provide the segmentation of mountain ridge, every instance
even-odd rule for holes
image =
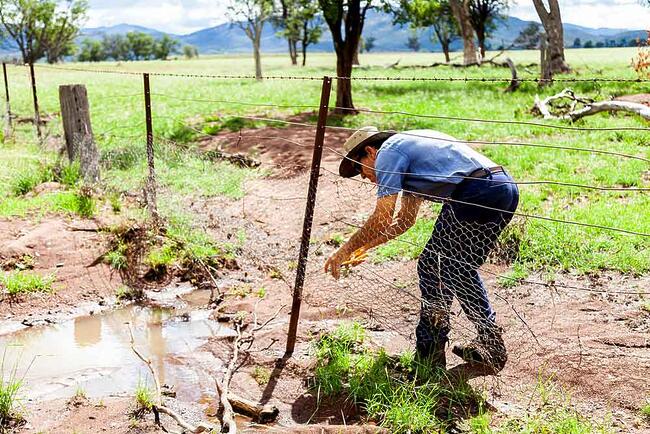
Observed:
[[[116,25],[82,29],[77,41],[79,42],[85,38],[100,39],[105,35],[125,34],[131,31],[140,31],[158,38],[166,34],[178,40],[181,45],[190,44],[196,46],[201,54],[233,53],[250,52],[251,44],[242,29],[232,23],[226,23],[181,35],[165,32],[142,26],[124,23]],[[406,45],[408,39],[412,32],[407,26],[393,24],[391,15],[377,11],[369,11],[363,33],[365,38],[375,37],[375,45],[372,51],[409,51]],[[604,43],[611,40],[620,41],[624,39],[628,41],[646,37],[646,31],[638,29],[594,28],[564,23],[565,46],[571,47],[575,39],[579,38],[583,44],[590,39],[594,45],[599,42]],[[523,29],[532,22],[510,16],[497,20],[496,28],[487,42],[492,49],[509,46]],[[268,24],[264,27],[262,38],[262,51],[272,53],[286,51],[286,40],[276,35],[278,31]],[[440,51],[440,45],[430,39],[430,30],[424,29],[417,32],[422,51]],[[310,51],[334,51],[330,34],[326,29],[320,41],[310,47]],[[0,52],[5,54],[17,51],[11,40],[0,41]],[[462,49],[462,41],[456,39],[451,46],[452,50]]]

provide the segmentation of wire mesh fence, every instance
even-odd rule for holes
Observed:
[[[556,320],[564,307],[606,300],[615,304],[637,303],[650,293],[645,278],[634,277],[636,289],[625,278],[637,271],[647,274],[650,239],[646,223],[609,218],[617,209],[607,206],[598,217],[572,211],[573,202],[548,212],[537,204],[528,207],[524,193],[519,208],[506,209],[449,197],[419,197],[423,201],[412,229],[370,252],[359,252],[337,281],[323,272],[324,263],[373,213],[377,185],[365,180],[341,178],[336,169],[344,155],[339,145],[356,129],[334,121],[316,123],[313,110],[323,107],[314,100],[307,104],[290,104],[174,95],[156,90],[156,78],[182,79],[247,80],[248,76],[233,76],[151,73],[153,131],[150,138],[157,166],[157,187],[161,216],[179,220],[200,233],[234,245],[239,229],[247,235],[236,247],[245,266],[273,274],[288,289],[294,289],[296,269],[305,266],[304,290],[298,287],[297,296],[311,306],[327,307],[334,316],[363,318],[367,328],[386,331],[405,347],[416,343],[459,342],[490,338],[483,346],[497,350],[485,356],[498,372],[506,361],[533,373],[546,364],[573,370],[583,366],[598,370],[598,358],[614,357],[649,365],[642,347],[624,349],[614,341],[599,341],[592,329],[586,339],[567,322]],[[106,188],[141,206],[154,199],[144,194],[147,165],[145,119],[140,120],[124,122],[119,118],[94,134],[101,151],[100,166],[110,174],[102,180]],[[413,118],[449,122],[510,126],[579,135],[592,133],[643,134],[649,128],[629,125],[599,127],[390,110],[364,108],[359,111],[371,116],[399,116],[403,125]],[[605,160],[607,165],[630,160],[647,170],[648,154],[610,150],[605,142],[576,147],[544,141],[478,140],[469,136],[446,141],[483,148],[507,147],[512,154],[529,147],[552,158],[560,153],[574,153]],[[632,195],[646,195],[650,188],[642,182],[631,185],[610,185],[552,179],[552,172],[542,179],[523,173],[512,173],[514,180],[501,180],[501,185],[523,190],[549,187],[573,189],[578,200],[585,190],[622,204]],[[129,244],[139,251],[125,252],[130,261],[123,279],[134,286],[163,285],[169,281],[151,274],[151,250],[162,251],[173,234],[161,234],[155,245]],[[305,240],[303,214],[308,199],[310,176],[320,179],[313,204],[313,232]],[[320,127],[324,135],[322,166],[310,174],[315,135]],[[106,94],[96,97],[90,93],[91,101],[101,107],[103,99],[131,101],[141,106],[141,93]],[[215,112],[220,122],[237,119],[231,132],[213,128]],[[199,113],[184,113],[179,107],[190,102],[206,107]],[[54,67],[90,75],[116,71]],[[612,270],[612,282],[594,276],[595,270]],[[458,78],[452,81],[488,83],[508,80]],[[302,235],[310,255],[298,259]],[[642,83],[642,79],[604,79],[621,83]],[[490,180],[460,175],[464,182],[486,182]],[[359,81],[385,81],[385,77],[359,77]],[[275,110],[294,110],[304,116],[280,114]],[[565,81],[598,82],[599,78],[578,78]],[[293,80],[323,80],[315,77],[289,77]],[[237,170],[255,168],[255,177]],[[205,194],[198,197],[186,193],[197,189]],[[405,202],[412,192],[403,191],[400,201]],[[240,114],[241,107],[251,108],[252,113]],[[221,273],[219,283],[227,282],[227,273]],[[420,81],[453,80],[431,77]],[[231,175],[239,180],[229,185]],[[633,273],[625,264],[635,264]],[[132,77],[140,73],[120,72]],[[162,124],[167,131],[155,131]],[[405,77],[396,81],[419,80]]]

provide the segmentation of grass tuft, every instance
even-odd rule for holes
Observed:
[[[0,277],[0,284],[5,287],[5,292],[10,296],[16,296],[22,294],[37,292],[51,292],[53,289],[53,283],[55,279],[55,275],[42,276],[34,273],[23,271],[15,271],[7,273]]]
[[[135,414],[141,416],[145,413],[151,411],[154,405],[154,394],[153,390],[149,387],[147,383],[141,379],[139,379],[135,391],[135,398],[136,406]]]

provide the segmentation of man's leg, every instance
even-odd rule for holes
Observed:
[[[475,202],[493,208],[505,210],[502,212],[464,205],[454,207],[454,215],[458,229],[453,236],[457,247],[454,259],[456,263],[456,273],[449,273],[449,281],[445,283],[445,274],[442,281],[451,288],[468,318],[477,329],[478,337],[467,345],[454,347],[453,352],[469,362],[475,362],[485,365],[489,373],[495,373],[503,369],[507,359],[506,349],[502,337],[502,329],[495,323],[496,316],[489,300],[487,291],[478,271],[497,242],[499,236],[512,217],[511,211],[516,209],[518,202],[518,193],[513,185],[502,185],[488,192],[485,197],[474,197]]]
[[[441,278],[442,256],[441,251],[444,241],[439,235],[446,233],[446,228],[449,223],[449,206],[445,205],[437,220],[431,237],[420,256],[417,267],[420,287],[422,297],[420,319],[416,329],[416,349],[419,356],[430,359],[434,364],[443,368],[446,366],[445,349],[450,329],[449,314],[453,296],[449,289],[443,286]]]

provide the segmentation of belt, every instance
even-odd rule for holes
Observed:
[[[493,166],[495,167],[485,168],[481,168],[474,171],[468,174],[467,176],[473,178],[484,178],[490,175],[498,173],[505,173],[504,167],[500,166]]]

